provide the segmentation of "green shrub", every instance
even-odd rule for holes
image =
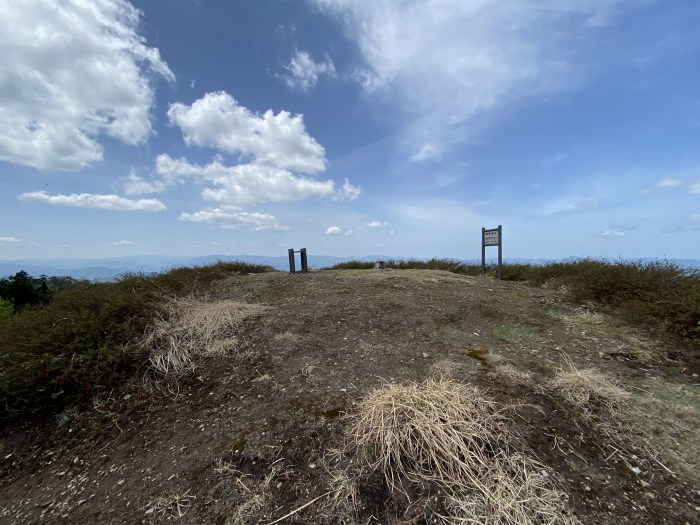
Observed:
[[[13,315],[14,309],[13,303],[9,301],[0,297],[0,320],[8,318]]]
[[[218,263],[207,267],[175,269],[155,276],[129,275],[115,282],[95,284],[80,281],[55,294],[52,302],[42,307],[26,310],[0,322],[0,413],[10,414],[55,411],[98,392],[110,389],[145,363],[149,352],[139,344],[146,328],[158,316],[164,297],[203,293],[213,281],[233,273],[270,271],[267,267],[237,263]]]

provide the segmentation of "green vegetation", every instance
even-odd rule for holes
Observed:
[[[235,273],[257,273],[273,270],[269,267],[238,262],[226,263],[221,262],[210,266],[172,269],[168,272],[152,276],[133,274],[111,283],[92,284],[87,282],[76,282],[67,288],[55,293],[47,304],[25,309],[8,318],[0,320],[0,414],[28,413],[59,410],[66,405],[110,388],[144,364],[150,353],[141,343],[146,327],[153,323],[168,299],[205,293],[212,282]]]
[[[540,265],[516,263],[503,265],[503,279],[511,281],[523,281],[533,285],[562,286],[571,299],[584,302],[591,301],[606,307],[616,316],[634,325],[663,329],[668,333],[688,339],[700,340],[700,270],[690,270],[668,261],[645,262],[641,261],[611,261],[586,258],[562,262],[553,262]],[[449,259],[433,259],[426,261],[412,260],[390,260],[386,262],[386,269],[424,269],[443,270],[463,275],[476,276],[480,274],[480,266]],[[328,269],[368,269],[374,267],[373,263],[351,261],[334,266]],[[495,268],[492,264],[487,269],[488,275],[495,275]]]

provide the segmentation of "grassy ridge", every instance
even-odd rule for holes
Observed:
[[[687,269],[668,261],[643,262],[609,261],[585,258],[573,261],[555,262],[539,265],[517,263],[503,265],[503,279],[513,281],[523,281],[535,285],[543,285],[547,283],[564,286],[572,299],[580,301],[592,301],[612,307],[618,316],[631,323],[662,329],[674,335],[689,339],[700,340],[700,271]],[[388,260],[385,268],[402,269],[424,269],[443,270],[464,275],[476,276],[480,274],[480,266],[449,259],[432,259],[427,261],[413,260]],[[375,264],[359,261],[350,261],[334,266],[328,269],[371,269]],[[488,266],[488,274],[495,274],[495,266]]]
[[[154,276],[128,275],[115,282],[95,284],[81,281],[57,293],[49,304],[22,312],[0,321],[0,414],[25,413],[60,410],[65,405],[109,388],[141,366],[148,357],[148,351],[139,344],[146,328],[158,314],[164,297],[204,293],[212,282],[235,273],[254,273],[273,271],[271,267],[235,262],[221,262],[210,266],[178,268]]]

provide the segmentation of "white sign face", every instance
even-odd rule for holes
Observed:
[[[492,230],[486,230],[484,233],[484,245],[489,246],[499,246],[499,233],[497,229]]]

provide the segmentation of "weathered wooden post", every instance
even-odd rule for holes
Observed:
[[[290,274],[294,274],[296,273],[295,266],[295,260],[294,249],[289,249],[288,251]]]
[[[304,272],[308,272],[308,265],[306,248],[301,248],[300,252],[301,264],[301,271]]]

